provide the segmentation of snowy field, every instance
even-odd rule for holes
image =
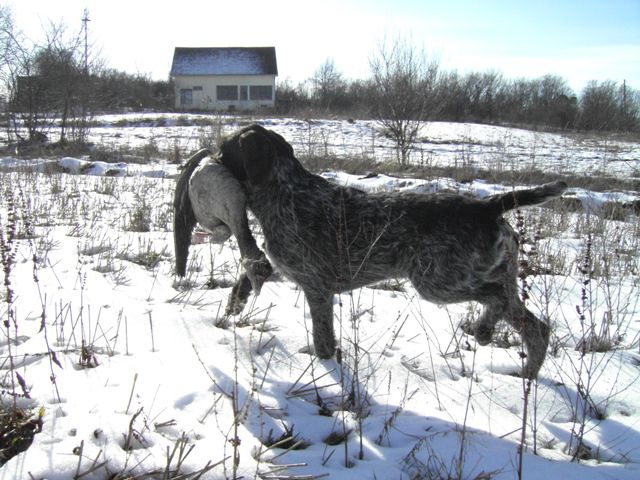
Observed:
[[[136,479],[140,478],[383,479],[639,479],[640,471],[640,219],[629,210],[608,219],[597,208],[607,202],[637,201],[639,192],[591,192],[574,188],[565,197],[580,197],[588,213],[559,202],[548,208],[531,208],[507,218],[523,235],[524,289],[529,308],[548,319],[554,329],[547,359],[531,391],[518,375],[521,365],[519,337],[505,326],[487,347],[480,347],[459,326],[479,314],[476,304],[434,305],[419,298],[409,283],[399,279],[336,297],[335,320],[343,361],[320,360],[309,354],[311,322],[302,292],[280,276],[265,284],[260,297],[252,297],[241,316],[227,318],[223,315],[230,289],[239,272],[239,252],[233,239],[220,246],[204,242],[191,245],[187,278],[179,282],[173,273],[172,211],[175,165],[104,164],[79,158],[20,160],[8,157],[0,161],[0,207],[3,278],[0,348],[0,390],[3,409],[21,408],[30,416],[22,422],[38,431],[30,448],[0,466],[0,479]],[[481,126],[434,123],[424,125],[422,149],[413,160],[424,164],[511,168],[533,167],[550,172],[605,173],[627,178],[639,176],[640,148],[636,143]],[[334,155],[363,154],[380,160],[393,156],[392,145],[369,122],[270,120],[261,121],[289,139],[297,152]],[[155,144],[197,150],[204,127],[180,127],[171,115],[158,126],[156,114],[147,125],[123,126],[124,117],[108,116],[91,133],[91,140],[111,147]],[[448,179],[397,179],[381,175],[369,179],[334,171],[322,173],[329,180],[366,189],[435,191],[444,188],[485,196],[514,187],[477,182],[458,184]],[[69,173],[40,173],[53,161]],[[261,244],[259,224],[251,225]],[[231,132],[235,126],[226,123],[220,129]]]
[[[431,122],[423,124],[416,150],[412,153],[411,162],[426,166],[445,166],[487,169],[502,171],[536,170],[564,174],[628,176],[640,177],[640,145],[636,142],[624,141],[611,134],[600,135],[548,133],[486,125],[461,123]],[[395,153],[393,142],[381,134],[379,126],[373,121],[359,120],[352,122],[341,120],[305,120],[286,118],[258,119],[260,123],[284,136],[301,155],[365,156],[378,160],[395,160]],[[157,114],[134,115],[108,115],[97,118],[99,125],[91,131],[90,140],[100,144],[118,146],[123,144],[138,147],[152,143],[165,151],[177,147],[190,152],[199,148],[199,139],[215,130],[229,132],[236,128],[238,123],[247,124],[252,119],[244,118],[239,122],[232,117],[218,116],[216,127],[188,126],[182,125],[186,116],[177,114],[162,116],[159,123]],[[132,126],[125,135],[120,126],[128,122]],[[198,120],[198,115],[189,115],[189,121]],[[203,121],[210,122],[211,116],[200,116]]]

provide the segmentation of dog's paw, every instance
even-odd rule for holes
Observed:
[[[232,316],[239,315],[243,310],[246,304],[246,299],[241,299],[237,297],[233,297],[228,299],[229,300],[225,310],[225,316]]]
[[[308,354],[313,356],[314,355],[323,360],[328,360],[335,359],[338,364],[342,364],[342,352],[340,348],[336,348],[330,352],[330,350],[323,351],[322,353],[319,353],[313,345],[308,345],[299,349],[298,353]]]
[[[315,343],[314,347],[316,355],[321,359],[330,359],[336,354],[335,342],[313,342]]]
[[[241,313],[245,306],[252,289],[250,281],[247,275],[243,274],[240,277],[233,287],[228,299],[227,306],[225,310],[225,315],[228,316],[237,315]]]
[[[494,333],[494,328],[490,326],[479,323],[468,322],[461,325],[461,327],[464,333],[471,336],[474,336],[476,340],[479,345],[484,346],[488,345],[491,341]]]
[[[484,346],[488,345],[491,341],[494,332],[494,328],[486,325],[481,324],[477,324],[474,329],[474,335],[479,345]]]

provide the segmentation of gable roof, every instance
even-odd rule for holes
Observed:
[[[275,47],[231,47],[209,48],[192,48],[176,47],[174,53],[170,76],[187,75],[277,75],[277,67]]]

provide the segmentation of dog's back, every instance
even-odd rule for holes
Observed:
[[[453,194],[390,193],[368,194],[356,189],[336,185],[305,171],[304,178],[298,177],[284,184],[266,185],[254,189],[252,207],[262,226],[267,242],[267,250],[286,275],[301,284],[320,283],[337,292],[351,289],[395,276],[406,276],[409,265],[422,264],[424,274],[436,274],[443,270],[460,269],[458,274],[464,276],[471,266],[477,272],[490,269],[493,259],[483,266],[486,251],[499,241],[502,236],[513,236],[512,230],[497,219],[510,208],[540,203],[555,196],[564,189],[562,184],[553,184],[530,190],[512,192],[482,200]]]

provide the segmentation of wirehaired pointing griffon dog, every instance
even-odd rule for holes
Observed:
[[[453,194],[395,193],[366,193],[358,189],[339,186],[307,171],[295,157],[292,147],[281,136],[258,125],[253,125],[242,129],[221,144],[217,160],[228,169],[246,193],[248,206],[261,225],[266,241],[267,254],[281,272],[301,287],[305,294],[312,318],[315,351],[320,358],[332,357],[336,350],[333,322],[333,295],[393,277],[406,277],[425,300],[441,304],[475,301],[483,305],[483,313],[473,325],[473,331],[479,345],[489,344],[497,321],[504,318],[521,336],[526,347],[525,378],[535,378],[545,358],[550,332],[549,326],[527,309],[519,297],[517,284],[518,262],[518,240],[515,232],[502,217],[504,213],[515,208],[539,204],[560,195],[567,188],[564,182],[551,183],[528,190],[520,190],[483,199],[475,199]]]

